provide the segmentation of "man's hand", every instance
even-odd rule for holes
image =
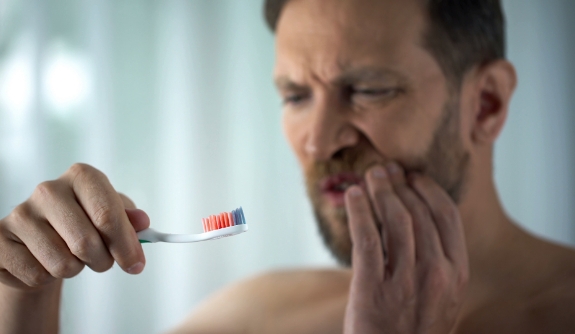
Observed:
[[[134,274],[142,272],[145,262],[144,254],[135,232],[149,227],[149,219],[143,211],[135,209],[134,204],[126,197],[117,193],[104,174],[92,167],[84,164],[75,164],[57,180],[45,182],[39,185],[29,199],[15,208],[8,216],[0,221],[0,283],[21,290],[37,290],[63,278],[69,278],[78,274],[86,265],[96,272],[107,271],[116,261],[124,271]]]
[[[345,318],[344,333],[449,333],[455,324],[463,298],[469,275],[468,262],[463,230],[457,207],[445,192],[430,178],[414,174],[407,183],[403,170],[394,162],[386,167],[376,166],[367,171],[366,180],[369,196],[358,186],[350,187],[346,193],[346,206],[351,237],[353,243],[352,254],[353,275]]]

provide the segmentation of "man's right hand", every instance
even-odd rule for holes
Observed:
[[[143,270],[145,263],[144,253],[135,232],[149,227],[149,218],[143,211],[135,209],[134,204],[126,197],[116,192],[105,175],[93,167],[83,164],[75,164],[58,179],[41,183],[35,190],[29,199],[15,208],[8,216],[0,220],[0,283],[19,289],[28,290],[37,290],[63,278],[70,278],[78,274],[86,265],[96,272],[103,272],[111,268],[115,261],[125,271],[131,274],[138,274]]]

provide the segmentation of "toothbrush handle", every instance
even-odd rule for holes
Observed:
[[[160,241],[160,237],[161,233],[157,231],[152,228],[148,228],[137,232],[137,235],[140,243],[154,243]]]

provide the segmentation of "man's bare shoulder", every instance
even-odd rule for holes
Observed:
[[[268,272],[233,284],[215,293],[198,306],[174,333],[229,333],[264,332],[261,327],[272,320],[277,323],[281,323],[281,317],[288,317],[306,308],[313,307],[313,303],[319,303],[347,296],[347,291],[352,273],[348,270],[326,269],[316,269],[312,270],[291,270]]]
[[[555,332],[560,333],[567,332],[571,333],[575,331],[575,249],[563,246],[556,245],[557,251],[557,260],[553,261],[555,265],[555,269],[550,273],[549,278],[545,285],[541,288],[541,292],[532,296],[529,300],[526,307],[526,315],[530,317],[534,325],[543,329],[547,332]]]
[[[540,279],[534,280],[530,287],[520,294],[506,294],[505,290],[513,291],[514,287],[502,287],[498,296],[466,316],[459,328],[459,333],[573,333],[575,329],[575,250],[571,248],[544,241],[541,250],[543,254],[539,259],[533,259],[534,270],[542,272]],[[543,259],[548,263],[544,266],[539,267]],[[529,281],[533,275],[528,275],[524,280]],[[516,285],[523,286],[519,281]]]
[[[503,300],[486,305],[469,316],[459,327],[457,332],[469,334],[480,333],[553,333],[573,333],[575,329],[575,294],[571,288],[560,287],[529,300]]]

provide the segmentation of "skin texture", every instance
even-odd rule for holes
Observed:
[[[458,90],[453,92],[435,59],[420,44],[426,21],[419,0],[291,0],[284,9],[277,28],[275,81],[285,102],[283,123],[285,135],[300,163],[314,208],[328,246],[342,262],[352,262],[352,267],[335,270],[306,270],[269,273],[231,285],[204,302],[173,333],[509,333],[572,332],[574,326],[575,253],[570,249],[537,239],[518,228],[506,215],[498,199],[493,181],[492,162],[493,145],[504,124],[516,80],[514,67],[504,59],[470,69]],[[126,197],[118,194],[102,173],[88,165],[76,164],[59,179],[41,184],[31,197],[0,222],[0,333],[57,333],[58,307],[62,279],[74,276],[86,265],[96,271],[106,271],[116,261],[126,272],[140,273],[146,260],[134,232],[149,227],[149,218]],[[343,206],[328,200],[317,185],[325,177],[338,172],[354,172],[362,181],[346,190]]]

